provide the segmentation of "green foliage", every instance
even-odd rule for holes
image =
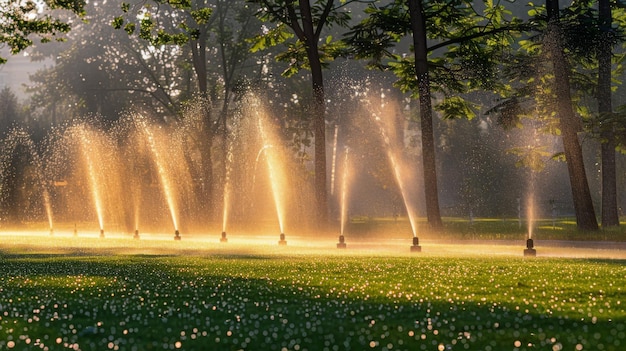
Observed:
[[[432,91],[441,93],[446,98],[452,98],[450,102],[444,102],[439,106],[446,116],[459,115],[474,116],[469,104],[462,101],[458,94],[476,90],[494,90],[503,88],[498,86],[499,68],[502,52],[510,46],[515,34],[522,26],[519,20],[510,18],[510,12],[505,7],[490,0],[485,1],[484,13],[475,12],[472,1],[456,1],[422,1],[424,12],[427,39],[429,39],[428,64],[430,87]],[[369,67],[392,70],[398,79],[394,85],[404,92],[412,92],[414,97],[418,97],[417,81],[414,58],[408,55],[399,55],[392,50],[404,39],[412,34],[411,25],[406,2],[396,0],[382,6],[376,3],[370,4],[366,11],[368,16],[352,28],[346,36],[350,54],[357,58],[368,59]]]
[[[320,63],[324,68],[337,57],[345,54],[345,42],[336,39],[329,35],[321,42],[322,28],[335,26],[346,27],[350,19],[350,12],[340,10],[344,6],[352,1],[340,1],[338,5],[332,0],[316,0],[311,5],[311,14],[312,18],[310,23],[301,23],[305,20],[300,14],[295,1],[284,1],[248,0],[248,2],[258,4],[260,8],[257,15],[262,21],[276,23],[275,27],[266,30],[249,41],[253,44],[251,51],[255,52],[283,44],[287,49],[276,56],[277,61],[285,62],[289,64],[287,69],[281,74],[289,78],[303,69],[310,69],[309,56],[305,43],[315,43],[319,56]],[[303,26],[311,24],[315,32],[313,38],[305,38]]]
[[[294,34],[289,30],[285,24],[282,23],[266,31],[264,34],[258,35],[248,40],[252,43],[251,51],[256,52],[267,49],[274,46],[285,43],[288,40],[294,37]]]
[[[69,32],[72,28],[70,23],[56,18],[49,14],[42,14],[41,9],[33,1],[23,2],[17,2],[11,1],[0,7],[0,42],[8,45],[11,54],[16,54],[33,45],[35,37],[42,43],[53,41],[64,41],[65,39],[62,34]],[[79,16],[84,15],[84,1],[78,0],[58,0],[56,1],[47,1],[41,4],[44,10],[67,10]],[[0,64],[5,63],[7,59],[0,57]]]
[[[530,146],[517,147],[507,150],[507,153],[515,155],[519,158],[515,163],[516,167],[523,167],[528,168],[536,172],[542,171],[545,167],[545,163],[544,159],[551,157],[552,155],[550,152],[546,151],[546,146]]]
[[[452,96],[445,99],[440,103],[436,105],[436,109],[443,113],[442,114],[444,119],[465,118],[470,120],[476,117],[476,111],[477,106],[459,96]]]
[[[128,3],[122,3],[120,6],[123,15],[115,17],[111,24],[116,29],[122,29],[129,35],[135,35],[155,46],[166,45],[176,45],[180,46],[185,44],[192,40],[198,40],[201,29],[207,26],[211,20],[213,12],[213,8],[205,7],[194,9],[190,0],[154,0],[154,3],[159,6],[152,6],[148,3],[134,10]],[[175,22],[168,25],[163,20],[164,16],[173,19]]]

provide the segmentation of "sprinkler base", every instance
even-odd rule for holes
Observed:
[[[181,238],[180,234],[178,230],[177,231],[176,229],[175,234],[174,240],[179,241],[181,240]]]
[[[228,240],[226,236],[226,232],[222,232],[221,235],[220,241],[221,243],[225,243],[229,241]]]
[[[100,235],[99,236],[100,238],[104,238],[105,237],[104,232],[104,230],[100,230]]]
[[[524,249],[524,257],[535,257],[536,255],[536,249]]]
[[[344,235],[340,235],[339,238],[339,243],[337,243],[337,248],[340,249],[346,249],[347,245],[345,242],[345,238]]]
[[[279,245],[287,245],[287,241],[285,239],[285,234],[281,233],[280,236],[280,240],[278,242]]]
[[[421,248],[422,249],[420,245],[413,245],[410,247],[410,251],[413,252],[421,252]]]
[[[419,245],[419,241],[418,237],[413,237],[413,244],[410,248],[410,251],[413,252],[421,252],[421,246]]]
[[[138,239],[140,238],[139,233],[138,229],[137,231],[136,229],[133,236],[134,239]]]

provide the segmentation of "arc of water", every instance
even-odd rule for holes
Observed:
[[[18,144],[26,147],[30,156],[32,157],[32,163],[36,170],[37,181],[41,188],[44,208],[48,221],[49,227],[52,234],[53,226],[53,216],[52,205],[50,196],[43,173],[43,166],[41,158],[34,145],[33,141],[25,130],[19,127],[10,131],[7,137],[2,143],[9,146],[10,152],[3,152],[0,156],[0,179],[4,179],[9,157],[10,157],[17,148]],[[2,194],[2,184],[0,181],[0,194]]]
[[[389,162],[390,162],[394,177],[399,188],[407,213],[413,234],[414,237],[417,237],[417,212],[412,202],[409,197],[409,193],[408,186],[402,171],[403,170],[403,166],[400,161],[395,149],[393,148],[385,126],[382,123],[382,118],[375,113],[371,114],[378,126],[382,138]]]
[[[348,183],[351,176],[351,171],[349,161],[349,149],[350,148],[346,147],[344,153],[343,167],[342,172],[341,192],[340,207],[341,215],[340,222],[340,234],[344,236],[345,227],[347,222],[348,212]]]
[[[335,125],[333,141],[333,148],[332,159],[331,166],[332,164],[331,175],[331,179],[330,194],[334,196],[335,184],[336,165],[337,149],[338,136],[339,126]]]
[[[226,161],[225,180],[223,192],[223,215],[222,232],[226,232],[228,219],[230,210],[231,192],[231,175],[233,159],[233,142],[230,142],[228,146]]]
[[[179,231],[179,224],[177,212],[177,205],[173,185],[166,168],[164,157],[160,151],[155,138],[154,134],[146,124],[142,121],[140,130],[144,135],[149,148],[152,153],[155,166],[160,179],[163,193],[164,193],[175,231]]]
[[[99,184],[98,174],[95,166],[95,162],[90,151],[87,146],[91,142],[86,133],[85,127],[79,129],[78,133],[80,138],[81,152],[86,165],[89,184],[96,209],[100,230],[104,230],[104,206],[101,191]]]
[[[284,195],[280,184],[282,181],[278,167],[280,161],[278,158],[277,150],[271,146],[270,141],[269,133],[266,129],[265,123],[263,118],[258,118],[258,126],[262,141],[264,145],[259,154],[265,150],[265,156],[269,172],[270,184],[279,222],[280,232],[284,233],[285,208],[284,207]]]

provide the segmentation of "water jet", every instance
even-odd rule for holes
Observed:
[[[337,248],[344,249],[346,248],[344,233],[345,228],[348,217],[348,183],[351,176],[349,158],[349,148],[345,147],[344,158],[342,173],[341,189],[340,198],[340,230],[339,243],[337,244]]]

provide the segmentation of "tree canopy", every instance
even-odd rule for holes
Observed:
[[[16,54],[33,45],[37,37],[41,43],[66,40],[61,34],[71,31],[73,20],[69,18],[64,19],[62,9],[80,16],[84,15],[85,0],[47,0],[39,2],[33,1],[24,1],[2,0],[0,4],[0,43],[8,46],[11,54]],[[0,56],[0,64],[5,63],[7,59]]]

